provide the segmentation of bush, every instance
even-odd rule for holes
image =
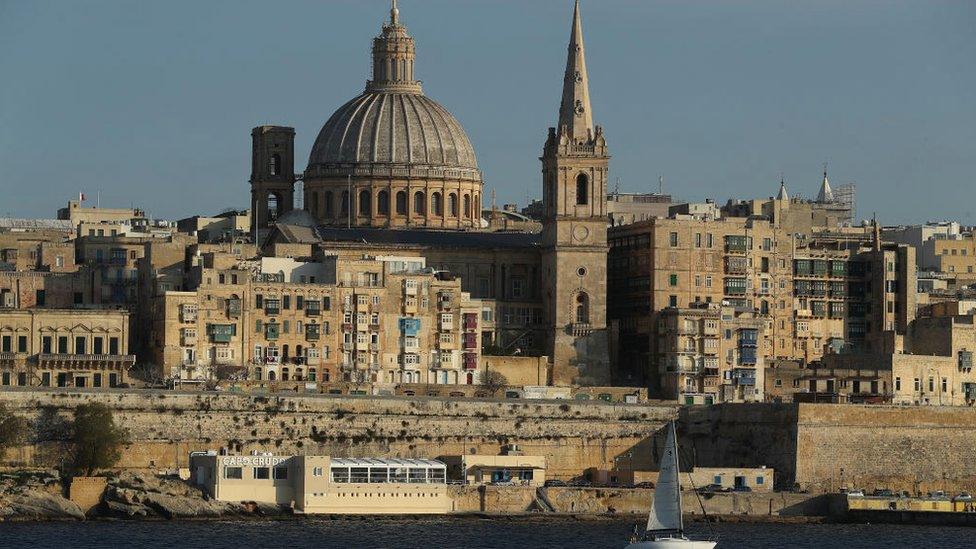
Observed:
[[[482,384],[492,395],[509,385],[508,379],[502,374],[496,371],[489,371],[482,377]]]
[[[74,461],[75,470],[91,476],[96,470],[110,468],[116,464],[121,457],[122,446],[128,443],[128,432],[116,425],[110,408],[100,403],[81,404],[75,408],[73,425]]]

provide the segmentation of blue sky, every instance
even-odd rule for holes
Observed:
[[[828,162],[833,185],[857,182],[859,217],[877,216],[887,224],[947,218],[976,223],[976,1],[851,0],[783,1],[583,0],[583,18],[595,120],[605,128],[612,154],[611,176],[624,192],[656,190],[659,174],[665,177],[665,189],[686,200],[758,197],[774,195],[782,172],[792,194],[815,195],[823,162]],[[247,205],[251,127],[269,123],[296,127],[297,166],[303,168],[317,130],[337,107],[361,91],[368,73],[370,41],[388,12],[386,0],[230,0],[143,2],[120,0],[53,1],[0,0],[0,216],[49,217],[80,191],[102,195],[102,206],[141,206],[160,217],[175,218]],[[570,0],[401,0],[401,18],[419,44],[417,70],[427,93],[450,109],[470,133],[488,188],[496,191],[499,203],[539,196],[540,153],[547,129],[556,119],[572,6]]]

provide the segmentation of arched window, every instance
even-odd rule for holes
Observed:
[[[281,373],[281,380],[284,381],[288,381],[289,379],[289,369],[287,368],[282,368]]]
[[[434,192],[431,196],[431,207],[433,215],[437,216],[441,216],[443,214],[442,195],[438,192]]]
[[[276,375],[274,371],[272,370],[267,371],[268,381],[275,381],[276,377]]]
[[[350,197],[348,191],[343,191],[341,195],[340,208],[340,215],[346,215],[349,211],[349,201]]]
[[[463,209],[465,218],[471,218],[471,204],[470,195],[464,193],[463,200]]]
[[[458,204],[457,195],[454,193],[450,193],[448,197],[448,212],[451,217],[457,217],[458,213]]]
[[[270,165],[269,167],[270,171],[270,175],[275,176],[281,174],[281,158],[279,154],[273,154],[270,160]]]
[[[367,216],[371,215],[371,196],[370,191],[364,190],[359,193],[358,200],[358,207],[359,215],[363,216]]]
[[[589,323],[589,300],[588,296],[585,292],[581,292],[577,295],[576,302],[576,323],[585,324]]]
[[[589,191],[588,179],[585,174],[580,173],[577,177],[576,182],[576,205],[584,205],[588,204],[588,189]]]
[[[311,212],[313,216],[318,216],[318,208],[319,204],[318,199],[318,192],[311,192],[311,202],[310,200],[311,207]]]
[[[268,221],[273,221],[278,217],[279,213],[279,206],[280,200],[278,196],[273,193],[269,193],[267,197],[267,203]]]
[[[425,194],[421,191],[417,191],[414,196],[414,213],[420,215],[424,215],[426,212],[426,199]]]
[[[378,213],[381,215],[389,215],[389,193],[385,190],[380,190],[377,197],[378,199]]]
[[[324,194],[324,213],[327,217],[332,215],[334,210],[333,201],[334,199],[332,191],[326,191]]]
[[[404,191],[399,191],[396,195],[396,213],[400,215],[406,215],[408,207],[407,204],[407,193]]]

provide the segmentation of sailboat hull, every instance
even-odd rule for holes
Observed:
[[[661,539],[645,541],[641,542],[633,543],[627,546],[626,549],[711,549],[715,547],[718,542],[706,541],[698,541],[681,538],[665,538]]]

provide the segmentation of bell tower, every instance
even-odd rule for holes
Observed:
[[[294,144],[295,128],[278,126],[260,126],[252,129],[252,168],[250,181],[251,189],[251,229],[268,227],[275,219],[293,209],[295,180],[294,161]]]
[[[573,377],[581,384],[599,384],[608,382],[610,369],[606,314],[607,244],[607,190],[609,155],[602,128],[593,124],[579,4],[578,0],[575,5],[557,127],[549,129],[541,160],[543,167],[543,262],[547,283],[545,294],[546,319],[550,327],[549,349],[556,368],[576,368]]]

